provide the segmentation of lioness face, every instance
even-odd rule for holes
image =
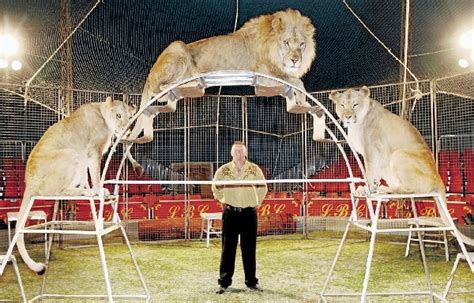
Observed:
[[[369,102],[370,101],[369,97],[370,93],[368,88],[364,86],[360,91],[352,89],[347,90],[342,93],[339,93],[335,91],[331,92],[329,99],[333,101],[336,107],[336,112],[342,123],[343,123],[344,127],[348,127],[352,124],[356,124],[358,121],[362,121],[368,110]]]
[[[124,132],[128,123],[133,116],[136,112],[136,106],[130,106],[120,101],[113,101],[108,98],[106,106],[109,108],[106,112],[106,117],[104,117],[109,128],[113,130],[115,135],[118,136]]]

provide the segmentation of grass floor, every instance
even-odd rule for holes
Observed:
[[[311,235],[311,239],[302,239],[301,235],[289,235],[276,238],[259,238],[257,246],[257,272],[263,292],[254,292],[245,288],[240,252],[238,253],[233,284],[224,295],[216,295],[220,248],[220,239],[213,240],[209,249],[205,249],[205,243],[198,241],[181,241],[134,244],[133,249],[154,302],[317,302],[340,239],[322,233]],[[54,248],[48,270],[46,293],[73,294],[106,294],[97,247],[69,247],[64,249]],[[410,256],[404,258],[404,245],[378,241],[376,245],[368,292],[407,291],[428,290],[418,249],[414,247]],[[362,237],[352,237],[346,243],[327,292],[361,292],[369,243]],[[137,275],[133,268],[125,244],[109,244],[106,239],[106,254],[114,294],[143,294]],[[427,248],[428,262],[435,293],[442,293],[453,262],[445,262],[443,251]],[[464,261],[458,270],[450,298],[451,302],[474,302],[474,294],[462,293],[474,289],[474,276]],[[0,279],[0,299],[17,300],[19,291],[10,265]],[[21,261],[20,268],[28,299],[37,295],[42,278],[33,273]],[[410,296],[374,297],[370,296],[368,302],[432,302],[429,296]],[[329,297],[328,302],[359,302],[358,297]],[[40,245],[31,250],[31,255],[40,260],[43,252]],[[89,300],[70,300],[74,302],[93,302]],[[64,298],[46,301],[65,302]],[[125,300],[130,302],[143,300]]]

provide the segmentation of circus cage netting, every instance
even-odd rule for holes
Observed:
[[[188,96],[182,86],[173,86],[170,91],[186,97],[176,101],[176,111],[160,113],[154,120],[154,141],[145,144],[123,145],[117,142],[104,159],[102,182],[116,197],[110,204],[103,198],[89,200],[78,197],[52,197],[34,202],[32,210],[45,214],[46,225],[40,220],[30,220],[39,227],[25,236],[28,246],[43,246],[45,226],[51,243],[44,249],[49,252],[53,244],[62,247],[85,245],[95,241],[98,224],[107,230],[117,224],[123,232],[122,237],[113,232],[107,241],[132,243],[168,240],[199,240],[206,236],[219,237],[220,221],[215,219],[209,229],[206,214],[222,213],[222,205],[215,200],[210,189],[214,173],[219,166],[229,161],[232,142],[239,140],[246,142],[251,160],[260,166],[266,177],[269,191],[258,211],[258,234],[261,239],[284,238],[289,234],[301,234],[307,239],[316,239],[320,232],[329,232],[337,238],[345,237],[350,227],[351,232],[372,232],[375,217],[379,228],[392,232],[379,232],[378,239],[405,243],[414,214],[425,217],[436,217],[441,210],[436,208],[431,196],[393,196],[365,198],[355,196],[355,188],[365,183],[363,161],[350,148],[344,131],[333,116],[333,106],[328,97],[331,90],[313,91],[307,99],[312,109],[295,109],[285,95],[288,89],[297,89],[275,79],[275,96],[259,96],[252,87],[260,76],[252,73],[236,73],[222,72],[216,81],[215,74],[200,75],[206,89],[203,96]],[[0,216],[6,224],[0,225],[0,251],[7,251],[12,240],[15,221],[8,220],[8,215],[18,211],[24,188],[24,172],[29,153],[47,128],[85,103],[103,101],[109,96],[139,106],[141,97],[139,93],[144,71],[123,59],[135,56],[131,50],[123,49],[116,54],[119,42],[111,48],[104,32],[97,33],[92,29],[99,24],[98,17],[108,14],[107,7],[78,2],[69,4],[72,20],[60,19],[65,26],[59,33],[64,43],[49,51],[44,65],[34,62],[33,72],[26,84],[18,84],[14,75],[5,76],[0,86],[0,174]],[[473,238],[474,172],[474,107],[473,72],[413,81],[386,81],[383,75],[377,74],[379,84],[369,86],[372,97],[394,113],[403,115],[415,125],[432,151],[448,194],[447,212],[451,214],[457,230]],[[115,58],[122,62],[127,73],[114,84],[109,85],[107,76],[99,76],[96,68],[102,68],[111,74],[119,73],[118,68],[104,58]],[[126,148],[143,168],[143,175],[133,169],[125,155]],[[94,51],[89,51],[70,38],[87,41]],[[146,299],[150,295],[137,265],[138,277],[143,281]],[[445,229],[427,230],[438,234],[453,229],[450,225]],[[366,295],[370,265],[362,296]],[[451,250],[459,248],[455,240],[450,242]],[[57,12],[46,16],[58,18],[64,15]],[[107,298],[112,299],[112,291],[108,285]],[[332,280],[329,272],[325,287]],[[322,298],[333,295],[322,291]],[[70,232],[54,234],[59,229]],[[134,254],[130,248],[132,260],[136,264]],[[428,281],[429,294],[433,293]],[[126,92],[121,88],[128,85]]]

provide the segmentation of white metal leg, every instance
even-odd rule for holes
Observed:
[[[445,219],[449,222],[449,227],[451,227],[450,231],[454,234],[464,256],[472,272],[474,272],[474,262],[470,257],[469,259],[469,254],[463,241],[462,240],[461,235],[457,228],[456,229],[455,224],[452,218],[449,214],[449,212],[446,205],[441,198],[439,194],[435,197],[435,199],[436,203],[441,216],[445,215]]]
[[[55,224],[60,224],[76,226],[78,224],[82,225],[86,224],[90,226],[91,222],[83,221],[57,221],[58,206],[58,202],[56,202],[53,216],[53,220],[45,224],[46,230],[35,228],[35,226],[25,227],[27,216],[22,217],[17,223],[17,229],[7,252],[7,258],[11,256],[13,249],[17,242],[20,234],[32,233],[63,234],[77,234],[95,236],[98,243],[101,264],[103,272],[105,285],[107,293],[106,295],[76,295],[44,294],[48,269],[45,273],[39,294],[31,300],[31,302],[48,298],[58,300],[65,298],[74,298],[105,299],[113,303],[114,298],[129,299],[142,299],[149,303],[151,298],[145,282],[137,263],[124,228],[118,216],[111,222],[104,223],[103,215],[105,200],[95,197],[85,197],[81,196],[73,197],[62,197],[56,196],[54,197],[32,197],[27,206],[26,213],[28,215],[35,200],[60,200],[65,201],[70,200],[74,201],[81,200],[89,200],[92,218],[93,230],[75,229],[55,229]],[[120,228],[134,265],[145,293],[144,295],[113,295],[106,259],[102,236]],[[49,236],[49,247],[46,254],[46,264],[48,264],[49,255],[51,251],[53,237]],[[98,214],[94,203],[98,200],[100,201],[100,206]],[[4,259],[0,268],[2,273],[6,264]],[[116,201],[108,202],[106,203],[116,203]],[[50,229],[46,228],[50,225]]]
[[[452,270],[448,279],[448,280],[447,284],[443,293],[443,298],[446,299],[453,281],[456,271],[461,259],[463,256],[460,252],[457,256],[453,266]]]
[[[151,302],[151,297],[142,273],[139,267],[137,262],[136,257],[131,247],[125,228],[121,225],[121,230],[130,255],[141,283],[146,295],[145,299],[146,297],[147,302]],[[120,220],[119,217],[118,220]]]
[[[11,262],[14,274],[15,274],[17,280],[19,291],[20,297],[22,302],[27,302],[26,294],[25,293],[24,288],[21,277],[16,259],[14,255],[11,255],[11,256],[7,258],[6,256],[0,255],[0,260],[3,262],[7,262],[5,263]]]
[[[332,263],[328,274],[322,289],[320,293],[320,300],[326,302],[325,297],[325,292],[330,280],[335,268],[337,261],[338,260],[349,231],[352,222],[348,222],[341,241],[339,245]]]
[[[365,274],[364,279],[362,292],[361,297],[361,302],[365,302],[369,280],[373,255],[378,225],[378,218],[382,202],[382,199],[377,200],[375,213],[371,219],[372,222],[371,227],[371,232],[370,245],[368,254]],[[367,199],[367,203],[370,204],[370,208],[372,205],[372,201],[369,199]]]
[[[449,231],[453,233],[458,241],[464,256],[467,253],[464,244],[461,240],[461,236],[448,212],[446,205],[440,203],[441,199],[440,195],[436,193],[428,194],[376,194],[366,199],[367,207],[367,213],[369,216],[369,220],[358,220],[354,209],[353,209],[344,233],[320,295],[320,301],[326,302],[326,297],[333,296],[337,297],[356,296],[360,296],[360,302],[366,302],[368,296],[393,296],[402,295],[406,296],[415,295],[429,296],[434,303],[436,299],[444,300],[440,295],[434,293],[421,234],[423,232],[442,232],[446,233]],[[375,293],[368,293],[368,284],[369,284],[376,237],[377,233],[399,233],[402,232],[408,232],[414,241],[413,232],[417,233],[420,246],[421,259],[427,282],[427,291],[422,291],[418,290],[414,291]],[[369,248],[363,284],[361,293],[325,293],[337,262],[342,250],[343,245],[347,237],[348,231],[351,225],[364,229],[371,233]],[[382,202],[395,199],[412,199],[412,207],[414,215],[415,225],[405,228],[379,228],[378,223]],[[431,198],[435,199],[439,212],[448,224],[442,224],[439,226],[426,226],[422,224],[423,222],[416,212],[416,206],[414,198]],[[377,201],[374,209],[373,200]],[[472,263],[472,259],[468,259],[468,263]],[[408,251],[408,246],[405,251]]]
[[[54,233],[52,233],[49,238],[48,244],[48,248],[45,262],[46,270],[47,272],[49,263],[52,246],[54,239]],[[57,200],[54,202],[52,220],[53,222],[57,220],[57,217],[59,209],[59,205],[60,201]],[[44,291],[46,284],[46,279],[47,275],[46,272],[43,276],[42,282],[39,293],[39,296],[42,297],[44,293]],[[51,225],[51,230],[53,230],[55,225]]]
[[[462,260],[466,260],[471,259],[471,262],[474,258],[474,252],[470,252],[467,257],[462,253],[458,253],[455,260],[452,270],[449,277],[446,285],[441,299],[445,301],[447,301],[447,297],[453,281],[460,262]],[[474,293],[474,289],[472,289],[472,293]],[[474,286],[474,285],[470,285],[473,286]]]

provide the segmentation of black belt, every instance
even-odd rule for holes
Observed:
[[[236,207],[226,204],[225,206],[225,210],[226,209],[231,211],[240,212],[247,210],[254,209],[254,207],[244,207],[246,208],[240,207]]]

